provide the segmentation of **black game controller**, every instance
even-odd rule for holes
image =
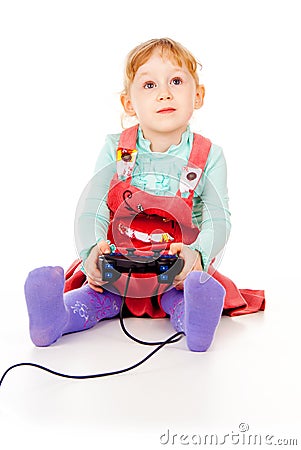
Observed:
[[[174,277],[183,270],[184,260],[176,255],[161,254],[162,250],[154,250],[153,255],[143,256],[135,254],[136,249],[126,249],[128,253],[124,255],[120,253],[112,253],[108,255],[99,256],[99,265],[102,275],[102,280],[104,281],[113,282],[118,280],[122,273],[130,273],[130,269],[132,273],[150,273],[157,274],[158,280],[159,283],[172,284]]]

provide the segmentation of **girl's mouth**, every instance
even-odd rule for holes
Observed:
[[[175,111],[175,108],[164,108],[162,109],[157,111],[157,113],[164,114],[166,114],[171,113]]]

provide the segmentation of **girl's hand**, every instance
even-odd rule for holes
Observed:
[[[103,292],[103,288],[99,287],[106,283],[102,279],[101,271],[98,266],[98,258],[100,255],[107,254],[111,253],[110,246],[106,241],[102,240],[95,245],[90,252],[88,257],[85,262],[84,267],[86,273],[89,286],[93,289],[98,292]]]
[[[169,253],[173,255],[178,254],[178,256],[182,257],[184,261],[184,266],[182,272],[177,275],[174,279],[173,283],[176,289],[181,290],[183,289],[183,284],[188,274],[192,271],[201,271],[203,270],[200,253],[196,250],[193,250],[186,245],[182,243],[173,243],[170,245],[170,249]]]

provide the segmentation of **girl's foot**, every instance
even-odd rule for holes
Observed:
[[[187,277],[184,283],[184,305],[185,309],[184,316],[184,329],[186,336],[188,348],[193,351],[204,352],[209,348],[212,342],[216,328],[219,322],[223,308],[225,294],[225,290],[221,284],[205,272],[193,271]]]
[[[63,298],[64,280],[64,270],[60,267],[48,267],[50,266],[36,269],[29,273],[24,286],[26,300],[30,324],[30,335],[33,342],[36,346],[48,346],[55,342],[60,337],[68,319],[68,314],[65,308]]]

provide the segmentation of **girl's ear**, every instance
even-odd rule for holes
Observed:
[[[205,89],[204,85],[198,85],[196,89],[195,103],[194,107],[195,109],[199,109],[203,106],[205,93]]]
[[[125,113],[130,116],[135,116],[136,114],[135,110],[134,109],[130,98],[128,94],[121,94],[120,96],[120,100],[124,109]]]

